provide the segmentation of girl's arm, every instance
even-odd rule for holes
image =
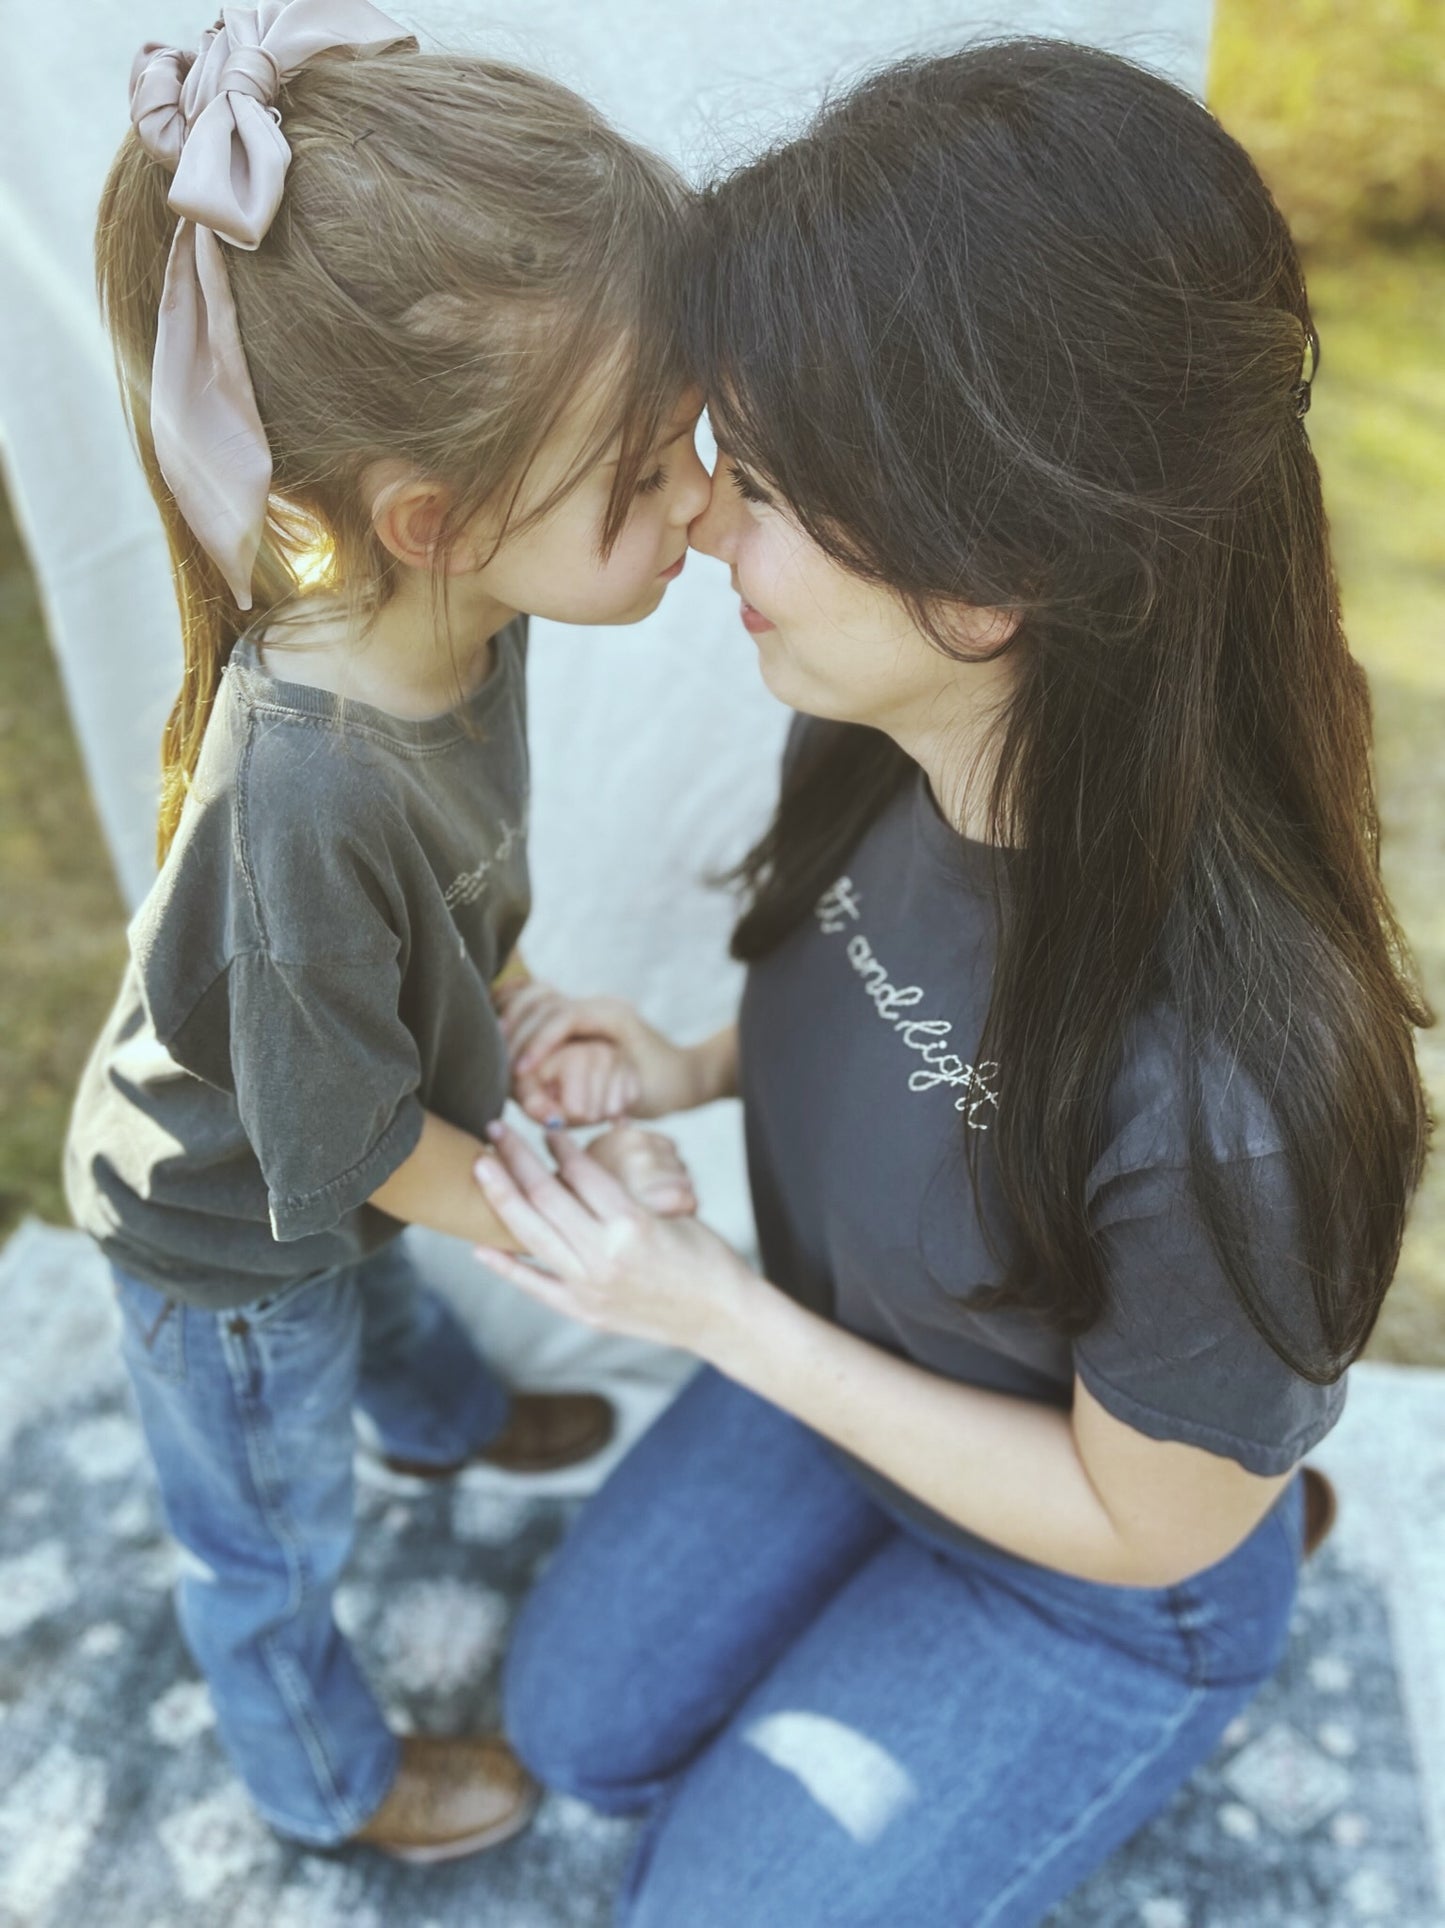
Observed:
[[[412,1152],[368,1201],[374,1206],[405,1223],[416,1224],[474,1242],[497,1243],[509,1253],[524,1250],[478,1190],[472,1174],[478,1159],[490,1150],[480,1139],[426,1111],[420,1139]]]
[[[478,1189],[473,1172],[479,1158],[495,1158],[489,1145],[431,1112],[425,1112],[422,1133],[415,1149],[368,1201],[401,1221],[512,1252],[524,1251]],[[697,1209],[691,1180],[671,1140],[657,1134],[628,1126],[610,1131],[592,1144],[591,1153],[636,1203],[661,1214],[690,1214]]]
[[[722,1240],[695,1222],[662,1222],[637,1209],[578,1147],[556,1135],[550,1140],[561,1171],[552,1174],[515,1135],[500,1131],[501,1160],[487,1160],[477,1175],[495,1209],[548,1270],[543,1274],[496,1251],[481,1254],[493,1270],[536,1298],[587,1324],[684,1347],[796,1417],[948,1519],[1011,1553],[1078,1577],[1107,1584],[1154,1587],[1174,1584],[1231,1552],[1262,1517],[1289,1477],[1260,1479],[1226,1458],[1174,1442],[1155,1442],[1110,1416],[1077,1381],[1072,1413],[952,1381],[898,1358],[804,1310],[748,1267]]]
[[[507,997],[522,987],[535,982],[519,948],[514,948],[506,962],[491,983],[490,988],[494,999],[501,1005],[506,1001]]]

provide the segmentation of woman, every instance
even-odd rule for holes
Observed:
[[[555,1175],[505,1131],[486,1194],[534,1264],[486,1252],[503,1277],[586,1322],[690,1347],[707,1365],[591,1505],[523,1614],[508,1667],[511,1737],[538,1775],[611,1811],[650,1813],[622,1907],[630,1924],[1033,1924],[1174,1794],[1281,1656],[1304,1534],[1301,1457],[1331,1426],[1392,1274],[1427,1129],[1410,1028],[1426,1020],[1378,875],[1366,692],[1341,634],[1316,467],[1303,424],[1317,352],[1302,276],[1284,224],[1247,157],[1188,95],[1114,57],[1053,42],[1013,42],[886,70],[706,196],[692,346],[723,456],[694,544],[729,563],[768,686],[798,710],[776,822],[742,869],[749,896],[733,948],[751,967],[738,1029],[681,1051],[620,1004],[520,998],[510,1013],[517,1090],[535,1111],[659,1113],[741,1090],[762,1248],[761,1276],[699,1224],[656,1222],[561,1136]]]

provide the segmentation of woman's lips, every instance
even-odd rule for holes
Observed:
[[[740,609],[741,619],[745,628],[755,636],[774,629],[775,625],[754,608],[744,599],[740,599],[741,605]]]

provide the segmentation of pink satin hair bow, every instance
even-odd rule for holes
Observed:
[[[265,236],[279,206],[291,155],[274,102],[281,85],[317,55],[343,45],[361,46],[409,39],[407,31],[365,0],[264,0],[258,8],[224,7],[218,25],[204,34],[195,55],[150,43],[137,54],[131,75],[130,114],[144,147],[175,174],[167,203],[179,217],[167,264],[153,368],[151,422],[159,467],[190,529],[220,568],[240,609],[252,607],[252,572],[264,525],[273,465],[241,341],[221,243],[253,251]]]

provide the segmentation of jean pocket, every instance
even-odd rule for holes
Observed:
[[[113,1278],[122,1320],[122,1346],[133,1367],[151,1376],[177,1384],[186,1377],[185,1334],[187,1307],[151,1285],[113,1268]]]

